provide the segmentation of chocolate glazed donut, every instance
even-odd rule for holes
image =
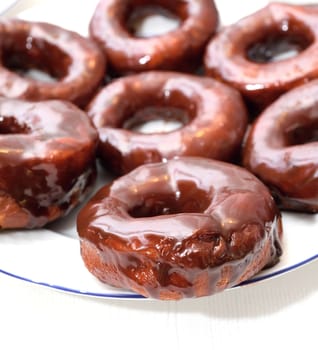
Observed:
[[[193,66],[192,61],[196,62],[203,52],[205,46],[215,31],[218,23],[218,15],[213,0],[199,0],[195,1],[185,0],[181,1],[159,0],[152,1],[148,0],[100,0],[90,23],[90,36],[99,43],[104,50],[112,68],[119,73],[127,73],[161,69],[166,70],[184,70],[189,66]],[[168,11],[180,19],[181,25],[177,29],[164,34],[146,38],[136,37],[129,29],[128,23],[131,13],[137,13],[148,6]]]
[[[282,231],[280,214],[267,188],[255,177],[244,169],[231,164],[202,158],[185,157],[162,163],[150,164],[142,166],[101,189],[81,211],[78,216],[77,227],[81,241],[81,253],[88,270],[102,281],[114,286],[132,290],[147,297],[163,299],[176,299],[209,295],[238,284],[254,275],[264,267],[276,263],[281,253],[281,246],[280,242]]]
[[[263,9],[231,26],[226,28],[208,45],[205,56],[205,66],[206,74],[228,83],[238,89],[257,110],[263,109],[283,93],[310,80],[318,77],[318,6],[302,6],[272,3]]]
[[[99,154],[106,168],[117,174],[124,174],[142,164],[161,161],[178,156],[200,156],[222,160],[230,160],[238,153],[247,125],[247,117],[245,107],[238,92],[231,88],[210,78],[197,77],[179,73],[165,72],[148,72],[117,79],[99,92],[88,107],[88,114],[92,119],[98,131],[100,140]],[[168,120],[177,119],[184,126],[176,130],[164,133],[159,132],[147,134],[135,131],[131,127],[141,122],[161,118]]]
[[[252,126],[244,148],[243,157],[244,166],[254,173],[270,187],[281,208],[292,210],[310,212],[318,212],[318,84],[318,79],[291,91],[282,96],[262,113]]]
[[[0,20],[0,50],[1,54],[0,65],[0,95],[11,98],[18,98],[33,101],[39,101],[49,99],[56,99],[67,100],[81,106],[85,105],[95,92],[104,76],[106,64],[103,54],[96,44],[88,39],[83,37],[78,34],[47,23],[28,22],[16,19]],[[49,81],[41,81],[25,76],[28,71],[34,69],[46,73],[50,76]]]
[[[36,102],[29,102],[11,99],[0,98],[0,228],[34,228],[39,227],[68,213],[83,197],[95,178],[95,154],[97,143],[97,133],[86,114],[70,103],[58,101]]]

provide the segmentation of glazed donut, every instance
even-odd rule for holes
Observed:
[[[219,79],[237,88],[257,110],[261,110],[275,100],[278,96],[292,88],[318,77],[318,29],[317,25],[318,17],[318,6],[304,6],[272,3],[259,11],[226,28],[213,40],[207,45],[204,61],[206,74]],[[295,56],[287,58],[287,54],[291,54],[291,50]]]
[[[104,76],[106,64],[104,55],[94,42],[75,33],[50,24],[24,21],[17,19],[0,20],[0,50],[1,54],[0,65],[0,96],[23,99],[33,101],[39,101],[49,99],[56,99],[67,100],[81,106],[85,105],[96,91]],[[50,81],[41,81],[25,76],[32,68],[48,74]]]
[[[215,31],[218,23],[218,14],[213,0],[201,0],[195,1],[187,0],[181,1],[159,0],[154,1],[146,0],[100,0],[90,23],[90,36],[99,43],[106,53],[109,63],[113,70],[122,74],[152,70],[185,70],[188,66],[192,67],[204,51],[204,47]],[[129,16],[148,7],[156,8],[160,13],[160,8],[170,12],[180,18],[182,24],[176,29],[164,34],[146,38],[135,36],[130,30],[128,24]]]
[[[245,107],[239,93],[233,89],[210,78],[193,76],[181,73],[165,72],[147,72],[120,78],[103,88],[90,103],[87,110],[98,131],[100,140],[99,153],[104,165],[115,174],[124,174],[144,163],[164,161],[177,156],[202,156],[222,160],[229,160],[239,152],[242,139],[247,126],[247,117]],[[178,119],[183,127],[176,130],[164,133],[160,132],[148,134],[135,131],[128,127],[140,122],[160,118],[169,120]]]
[[[318,116],[317,112],[318,106],[318,80],[314,80],[283,95],[263,112],[254,123],[246,142],[243,153],[243,164],[270,187],[281,208],[299,211],[318,212]]]
[[[275,264],[281,253],[281,246],[280,242],[282,233],[281,218],[274,201],[268,190],[259,180],[246,170],[234,165],[204,158],[184,157],[166,162],[145,165],[103,187],[79,213],[77,224],[81,245],[81,254],[88,270],[103,282],[114,286],[132,290],[147,297],[162,299],[176,299],[209,295],[238,284],[254,275],[263,268]]]
[[[45,102],[31,102],[0,97],[0,104],[0,228],[35,228],[40,227],[68,213],[83,197],[95,178],[95,154],[97,143],[97,133],[86,114],[71,103],[53,100]]]

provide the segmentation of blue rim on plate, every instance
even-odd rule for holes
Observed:
[[[31,279],[14,274],[4,270],[0,269],[0,273],[2,273],[6,275],[17,279],[23,281],[33,284],[50,288],[58,291],[86,296],[93,297],[102,298],[125,299],[148,299],[141,295],[129,292],[125,293],[99,293],[79,290],[52,284],[45,282],[41,282],[35,281]],[[235,288],[248,285],[267,280],[291,271],[296,269],[313,261],[318,259],[318,254],[317,254],[302,261],[290,266],[281,269],[276,271],[254,276],[254,277],[241,283],[233,288]]]
[[[23,281],[42,286],[57,290],[63,292],[87,296],[103,298],[129,299],[147,299],[143,296],[138,294],[132,293],[126,292],[128,293],[102,293],[88,292],[74,289],[57,285],[46,283],[48,282],[39,282],[25,277],[19,276],[4,270],[0,269],[0,273],[2,273],[6,275],[17,279]]]

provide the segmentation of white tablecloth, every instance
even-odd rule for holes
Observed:
[[[68,294],[18,280],[0,273],[0,349],[96,349],[200,349],[271,349],[287,348],[317,349],[317,327],[314,321],[314,314],[318,309],[318,279],[316,275],[318,268],[318,260],[276,278],[240,288],[236,288],[211,297],[175,302],[164,302],[145,300],[117,300],[92,298]],[[54,2],[60,7],[64,2],[51,0],[35,1],[28,0],[21,3],[11,10],[10,15],[26,9],[35,3]],[[76,11],[72,18],[66,19],[71,26],[76,20]],[[81,1],[65,0],[65,4],[80,4]],[[219,2],[223,6],[231,6],[231,0]],[[238,6],[239,2],[232,0],[232,6]],[[61,18],[64,10],[61,6]]]
[[[23,282],[0,274],[0,327],[1,331],[0,342],[0,349],[125,349],[233,349],[290,349],[317,349],[317,325],[313,318],[318,309],[318,260],[299,269],[277,278],[241,288],[233,289],[211,297],[173,302],[142,300],[111,300],[82,297],[66,294]]]

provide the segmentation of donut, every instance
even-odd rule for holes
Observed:
[[[67,100],[83,107],[89,101],[104,77],[106,63],[103,53],[94,42],[75,33],[54,25],[46,23],[32,22],[16,19],[1,19],[0,24],[0,50],[1,54],[0,65],[0,96],[35,101],[54,99]],[[42,81],[27,75],[32,69],[46,74]]]
[[[241,143],[247,126],[247,113],[240,94],[236,91],[213,79],[204,77],[198,77],[182,73],[166,72],[145,72],[120,78],[114,81],[102,89],[89,104],[87,111],[99,133],[99,155],[106,168],[115,174],[122,175],[142,164],[163,161],[178,156],[202,156],[222,160],[231,160],[239,152]],[[169,132],[155,132],[148,134],[133,130],[133,126],[144,121],[161,119],[168,120],[177,119],[183,127]]]
[[[146,0],[100,0],[90,22],[90,35],[103,49],[108,59],[109,64],[113,71],[122,74],[152,70],[187,70],[194,66],[193,62],[197,62],[199,57],[203,54],[205,46],[217,28],[218,20],[218,14],[213,0],[201,0],[193,1],[189,0],[179,1],[158,0],[154,1]],[[148,7],[155,13],[170,13],[180,19],[181,24],[178,28],[167,33],[150,37],[137,37],[129,27],[130,16],[138,18],[138,14]]]
[[[243,149],[243,165],[260,178],[272,191],[275,198],[282,209],[309,212],[318,212],[318,116],[317,112],[318,106],[318,79],[296,88],[283,95],[263,112],[255,121],[250,131]]]
[[[183,157],[162,163],[156,163],[144,165],[104,186],[80,211],[77,222],[82,258],[88,270],[101,281],[116,287],[132,290],[144,296],[159,299],[177,299],[210,295],[245,281],[266,266],[271,266],[277,262],[281,253],[281,239],[282,233],[281,216],[269,191],[257,178],[243,168],[228,163],[196,157]]]
[[[95,157],[97,142],[97,134],[85,112],[68,102],[54,100],[48,101],[33,102],[0,97],[0,229],[26,228],[33,229],[44,225],[66,214],[77,204],[81,201],[95,179]]]
[[[266,7],[228,27],[221,31],[217,37],[209,43],[206,49],[204,60],[205,74],[219,79],[237,88],[256,111],[261,111],[283,93],[310,80],[318,77],[318,29],[317,25],[318,17],[318,6],[305,6],[276,3],[270,3]]]

